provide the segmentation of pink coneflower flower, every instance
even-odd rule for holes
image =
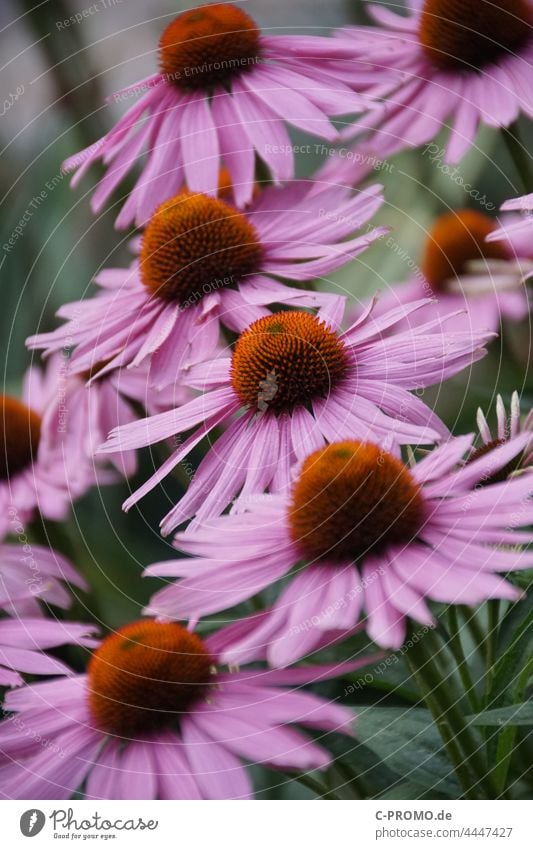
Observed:
[[[166,27],[159,41],[160,71],[115,94],[111,99],[122,100],[143,91],[143,95],[102,139],[64,162],[65,170],[78,169],[72,182],[75,186],[93,162],[101,159],[107,169],[92,199],[93,212],[99,212],[115,189],[146,151],[148,156],[142,172],[117,219],[116,227],[143,226],[158,205],[186,186],[193,191],[216,195],[221,163],[230,171],[235,202],[241,207],[251,200],[254,186],[256,153],[267,167],[276,183],[294,177],[293,148],[286,124],[332,142],[339,137],[329,118],[366,109],[372,100],[353,91],[354,84],[361,90],[376,84],[379,75],[364,66],[358,71],[349,41],[313,36],[264,36],[246,11],[231,4],[212,4],[183,12]]]
[[[109,269],[96,277],[104,291],[95,299],[67,305],[58,314],[69,320],[56,331],[28,339],[29,346],[57,350],[66,345],[78,345],[69,363],[77,372],[92,368],[100,359],[107,362],[101,374],[118,367],[136,366],[151,358],[151,380],[157,387],[175,383],[178,370],[212,357],[219,343],[220,324],[239,333],[252,321],[269,313],[265,306],[274,303],[297,307],[314,307],[337,300],[339,296],[303,290],[281,284],[279,276],[295,283],[305,283],[327,275],[356,256],[383,233],[383,229],[368,229],[364,236],[353,236],[373,215],[383,202],[380,185],[353,193],[349,188],[324,187],[318,192],[312,182],[297,182],[284,189],[269,188],[243,213],[225,202],[202,194],[182,194],[163,204],[152,218],[143,235],[139,260],[129,269]]]
[[[240,759],[298,772],[325,768],[331,760],[328,752],[291,725],[298,724],[350,734],[353,712],[299,688],[304,683],[313,683],[362,666],[366,661],[279,671],[259,669],[227,670],[218,668],[219,645],[226,650],[228,641],[223,631],[204,639],[176,624],[142,620],[127,625],[105,639],[93,654],[86,674],[59,678],[9,692],[4,707],[14,715],[0,725],[0,794],[7,798],[32,799],[66,799],[82,788],[85,799],[248,799],[254,794],[250,778]],[[50,745],[44,748],[36,739],[46,739]]]
[[[19,672],[38,674],[55,674],[68,671],[66,666],[54,658],[43,654],[39,651],[68,643],[83,645],[94,645],[89,636],[94,629],[88,626],[70,622],[53,621],[44,618],[40,602],[64,608],[69,608],[74,600],[68,585],[87,590],[85,582],[70,563],[64,557],[49,549],[28,543],[25,530],[15,512],[11,517],[10,531],[20,539],[20,544],[0,544],[0,611],[14,618],[0,620],[0,686],[17,686],[23,683]]]
[[[37,509],[44,518],[61,521],[66,517],[72,502],[83,495],[95,481],[93,464],[86,455],[81,463],[78,456],[72,456],[68,438],[60,420],[64,406],[64,388],[58,381],[59,363],[54,361],[46,371],[33,367],[26,372],[21,400],[7,395],[0,396],[0,538],[9,530],[10,517],[14,515],[22,522],[28,522]]]
[[[402,15],[376,5],[368,5],[368,11],[381,26],[345,28],[338,33],[342,39],[351,38],[358,58],[372,62],[379,71],[385,68],[402,81],[378,110],[374,110],[358,122],[356,129],[377,129],[380,133],[372,142],[378,143],[382,155],[394,153],[406,146],[418,146],[434,139],[443,127],[450,127],[450,133],[446,146],[446,162],[457,163],[473,145],[479,125],[484,124],[493,127],[507,127],[523,112],[533,118],[533,97],[530,84],[531,67],[533,60],[533,7],[530,0],[414,0],[407,0],[408,16]]]
[[[498,547],[530,541],[530,534],[515,530],[533,521],[532,483],[529,475],[513,477],[504,482],[477,486],[500,470],[525,447],[531,436],[523,433],[493,451],[457,468],[473,444],[473,435],[455,438],[435,449],[412,468],[374,444],[349,441],[334,443],[313,453],[305,461],[289,495],[265,495],[250,504],[247,513],[225,515],[176,535],[175,546],[194,557],[149,566],[146,575],[185,578],[155,593],[147,609],[151,615],[194,619],[241,603],[299,567],[273,607],[270,624],[261,623],[258,639],[263,645],[266,629],[271,644],[267,657],[273,665],[285,665],[313,651],[323,637],[323,630],[352,628],[365,610],[368,634],[384,648],[400,648],[405,636],[406,616],[429,626],[435,622],[425,599],[448,603],[476,604],[490,598],[516,599],[520,594],[509,582],[492,573],[532,567],[533,554]]]
[[[232,357],[204,363],[189,372],[188,383],[206,394],[172,411],[135,422],[114,432],[103,451],[129,450],[173,437],[180,442],[170,457],[125,504],[126,510],[174,468],[203,437],[221,423],[228,425],[224,435],[213,443],[184,496],[161,523],[165,534],[196,514],[199,520],[219,514],[240,494],[240,502],[265,491],[283,491],[290,485],[292,465],[315,448],[348,436],[377,441],[391,448],[393,444],[430,444],[449,435],[447,428],[423,401],[409,392],[444,381],[483,355],[488,334],[445,333],[431,322],[396,333],[395,324],[406,315],[403,307],[374,318],[371,307],[345,332],[338,331],[343,314],[343,303],[335,313],[314,315],[302,311],[280,312],[255,321],[238,339]],[[423,300],[411,304],[405,309],[412,314],[428,302]],[[193,433],[181,443],[181,435],[193,429]]]
[[[410,280],[392,286],[381,305],[382,309],[409,303],[414,299],[432,295],[434,302],[416,316],[421,321],[445,317],[452,311],[461,311],[454,320],[453,328],[464,332],[486,330],[498,331],[502,320],[521,321],[527,316],[530,308],[523,277],[533,268],[533,249],[531,242],[517,236],[500,241],[487,241],[487,237],[494,233],[498,222],[483,214],[467,208],[442,215],[435,222],[427,237],[419,269]]]
[[[531,442],[518,452],[498,474],[498,480],[503,480],[510,475],[525,471],[530,471],[533,467],[533,411],[530,409],[522,421],[521,408],[518,392],[514,391],[511,398],[510,411],[508,416],[502,397],[498,394],[496,404],[497,426],[495,432],[492,431],[482,410],[478,409],[477,422],[482,445],[474,450],[472,457],[476,458],[484,455],[501,445],[512,440],[521,433],[529,433]]]

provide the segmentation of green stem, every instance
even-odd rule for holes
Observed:
[[[463,790],[466,799],[476,799],[477,795],[473,793],[471,776],[465,766],[462,753],[458,745],[446,714],[442,711],[435,694],[437,685],[431,671],[427,667],[424,654],[413,647],[406,656],[407,663],[419,685],[424,702],[430,711],[443,741],[448,756]]]
[[[490,780],[494,782],[499,791],[501,797],[506,798],[507,792],[510,769],[515,752],[515,743],[519,727],[510,725],[503,728],[499,735],[495,759],[491,767],[489,776]],[[533,657],[525,665],[519,676],[515,696],[517,703],[521,701],[525,698],[526,689],[533,669]]]
[[[464,714],[452,689],[450,676],[443,677],[438,668],[436,660],[442,648],[433,634],[429,632],[421,639],[411,639],[411,647],[406,654],[407,661],[421,689],[424,701],[431,713],[441,736],[449,758],[463,790],[464,797],[468,799],[495,798],[496,790],[487,774],[487,766],[480,750],[480,740],[465,723]]]
[[[470,672],[460,634],[459,624],[456,607],[452,605],[448,608],[447,615],[449,625],[448,646],[456,662],[458,671],[468,702],[473,713],[478,713],[481,708]]]
[[[336,797],[342,799],[350,798],[355,799],[365,799],[369,798],[369,792],[363,779],[359,774],[355,774],[343,764],[337,761],[328,771],[327,776],[327,783],[330,789],[328,793],[328,798],[332,798]],[[338,784],[332,783],[338,779]]]
[[[500,604],[498,599],[488,600],[488,630],[484,645],[486,666],[486,696],[490,692],[494,675],[494,666],[496,658],[496,649],[499,629],[500,613]]]
[[[533,192],[533,173],[531,157],[528,152],[526,147],[522,142],[518,122],[516,121],[508,127],[502,130],[503,138],[510,156],[526,193]]]
[[[478,648],[482,647],[485,641],[485,636],[472,609],[466,606],[459,605],[457,610],[462,614],[466,627],[469,631],[475,644]]]
[[[329,799],[338,799],[338,797],[331,791],[326,790],[316,779],[307,774],[303,774],[296,776],[296,780],[316,794],[320,800]]]

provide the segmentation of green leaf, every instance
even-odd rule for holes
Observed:
[[[355,693],[363,691],[377,690],[383,692],[393,694],[398,700],[402,699],[413,704],[419,700],[419,694],[416,687],[416,683],[408,669],[403,658],[398,654],[390,654],[383,658],[379,658],[368,665],[346,676],[347,680],[351,681],[353,685],[347,687],[348,693]]]
[[[429,711],[419,708],[372,708],[363,709],[358,713],[357,732],[359,739],[380,757],[384,765],[403,778],[423,786],[426,792],[436,791],[457,798],[461,791]]]
[[[502,655],[514,640],[519,629],[533,610],[533,594],[528,594],[526,597],[510,605],[500,624],[499,631],[497,652],[498,656]],[[519,583],[522,575],[518,573],[513,576],[513,583]],[[530,572],[528,572],[523,575],[530,575]]]
[[[401,780],[400,776],[384,765],[380,757],[359,738],[358,727],[358,720],[356,726],[356,739],[339,734],[328,735],[327,748],[333,754],[335,768],[344,770],[348,774],[354,777],[358,785],[364,785],[364,795],[368,798],[376,797]]]
[[[486,711],[472,716],[469,719],[473,725],[482,726],[528,726],[533,725],[533,702],[529,701],[524,703]]]
[[[389,800],[412,800],[435,799],[449,799],[449,794],[440,793],[434,790],[428,790],[420,785],[413,781],[403,781],[381,794],[378,799]]]
[[[515,706],[523,701],[527,684],[533,665],[532,651],[533,643],[533,612],[532,601],[530,597],[524,601],[513,606],[503,621],[502,634],[500,646],[503,650],[495,664],[491,688],[486,701],[486,707],[490,710]],[[517,730],[516,724],[504,724],[500,732],[494,732],[492,739],[488,739],[488,750],[489,762],[494,764],[493,775],[500,793],[505,789],[513,755]],[[513,627],[509,630],[509,621]]]

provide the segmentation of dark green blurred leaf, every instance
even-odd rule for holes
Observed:
[[[447,795],[433,790],[429,791],[422,786],[414,782],[407,781],[402,782],[379,796],[380,799],[387,800],[412,800],[435,799],[446,799],[451,798]]]
[[[473,725],[480,726],[518,726],[522,725],[527,726],[533,725],[533,702],[529,701],[524,703],[482,712],[469,718]]]
[[[435,791],[447,794],[457,798],[461,792],[451,766],[443,749],[440,736],[432,721],[429,711],[418,708],[367,708],[359,714],[357,728],[360,739],[380,757],[384,765],[399,775],[408,778],[410,782],[414,778],[429,791]]]
[[[522,702],[530,673],[533,666],[532,650],[533,642],[533,605],[530,597],[512,608],[508,615],[513,625],[512,634],[507,644],[499,645],[503,650],[495,665],[492,683],[486,702],[486,707],[494,709],[517,705]],[[502,791],[506,784],[516,739],[516,725],[506,725],[499,734],[494,734],[488,742],[488,751],[489,763],[495,763],[493,771],[497,785]],[[505,626],[503,639],[509,636],[509,626]]]

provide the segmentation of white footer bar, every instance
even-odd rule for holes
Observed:
[[[533,845],[530,802],[484,801],[477,802],[327,801],[202,802],[180,801],[157,802],[141,801],[64,802],[30,801],[5,801],[0,803],[3,845],[10,848],[31,845],[36,849],[67,844],[175,849],[187,845],[204,849],[226,847],[233,849],[276,849],[340,847],[347,849],[389,848],[434,849],[441,847],[494,847],[524,849]]]

